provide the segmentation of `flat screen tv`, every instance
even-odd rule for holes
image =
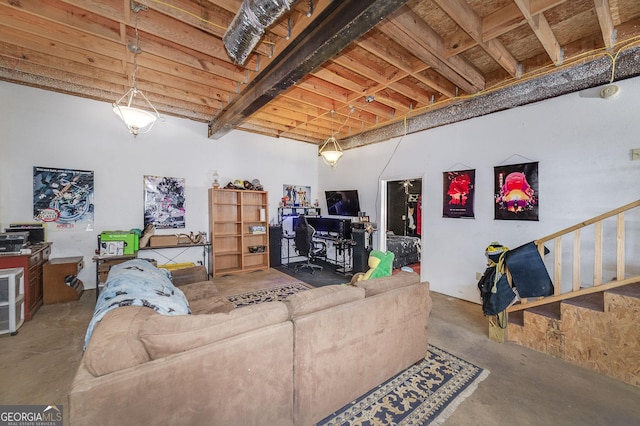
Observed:
[[[358,216],[360,209],[358,194],[358,190],[342,190],[340,191],[325,191],[328,211],[328,215],[351,216]]]

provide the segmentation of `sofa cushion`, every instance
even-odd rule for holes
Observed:
[[[147,362],[150,358],[144,346],[137,336],[140,328],[149,317],[160,316],[153,309],[137,306],[124,306],[107,312],[100,322],[96,325],[84,355],[84,362],[88,370],[95,376],[100,376]]]
[[[218,313],[206,315],[163,316],[159,315],[148,319],[140,330],[140,338],[151,358],[156,359],[168,356],[175,353],[183,352],[256,329],[288,320],[288,310],[282,302],[267,302],[235,309],[227,313]]]
[[[365,291],[361,288],[344,285],[330,285],[299,292],[287,297],[284,301],[289,310],[289,314],[291,319],[304,315],[356,300],[365,298]]]
[[[212,281],[201,281],[193,283],[184,285],[180,287],[180,288],[191,305],[192,302],[199,300],[213,297],[218,296],[219,292],[217,288]]]
[[[209,280],[207,269],[203,266],[194,266],[190,267],[177,269],[170,271],[171,280],[175,286],[180,287],[192,283]]]
[[[196,315],[220,313],[225,313],[229,312],[234,309],[234,305],[227,298],[223,296],[216,296],[212,297],[206,298],[196,300],[190,303],[190,307],[192,314]]]
[[[402,271],[389,277],[385,277],[361,281],[357,281],[352,283],[353,286],[365,289],[366,298],[368,297],[391,290],[414,284],[420,282],[420,276],[414,272]]]

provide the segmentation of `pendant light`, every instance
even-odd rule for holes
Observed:
[[[324,143],[319,150],[319,155],[321,155],[325,163],[331,167],[331,168],[335,168],[338,161],[343,155],[343,151],[334,135],[333,126],[333,116],[335,111],[332,110],[331,112],[332,122],[332,131],[331,135]]]
[[[139,134],[149,132],[157,120],[161,116],[142,91],[138,90],[136,86],[136,75],[138,70],[137,59],[137,55],[142,51],[139,46],[139,37],[137,21],[139,10],[146,10],[146,6],[131,2],[131,8],[135,13],[135,26],[136,44],[127,46],[134,55],[134,70],[132,78],[132,87],[121,97],[113,105],[113,111],[123,122],[131,134],[135,137]],[[146,109],[142,109],[132,106],[134,98],[142,100],[145,105]]]

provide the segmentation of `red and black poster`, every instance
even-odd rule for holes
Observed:
[[[494,167],[494,171],[495,183],[494,187],[495,207],[495,219],[500,220],[519,220],[538,221],[539,198],[538,179],[538,162],[518,164]]]
[[[443,173],[443,217],[454,218],[474,218],[474,212],[475,174],[475,170],[470,170],[446,172]]]

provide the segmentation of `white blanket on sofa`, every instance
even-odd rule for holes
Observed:
[[[87,329],[83,350],[87,347],[94,328],[107,312],[120,306],[145,306],[165,315],[182,315],[191,314],[188,302],[182,291],[172,284],[168,270],[157,268],[148,261],[141,259],[133,259],[114,266],[109,272],[108,278],[96,304],[93,317]]]

